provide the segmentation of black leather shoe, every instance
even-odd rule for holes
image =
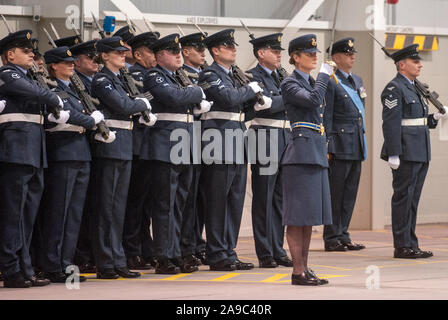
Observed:
[[[394,258],[410,259],[414,259],[421,258],[421,254],[418,253],[411,248],[396,248],[394,251]]]
[[[415,252],[421,256],[418,258],[428,258],[433,256],[433,253],[430,251],[424,251],[419,248],[413,248],[414,252]]]
[[[31,281],[24,278],[20,272],[17,273],[11,276],[7,277],[4,276],[4,281],[3,286],[7,288],[28,288],[32,286],[32,282]]]
[[[4,274],[0,273],[0,281],[1,283],[4,279],[3,275]]]
[[[209,265],[209,264],[206,254],[205,250],[200,252],[199,252],[194,255],[201,261],[202,265]]]
[[[360,250],[365,249],[365,246],[364,245],[351,242],[347,243],[341,243],[346,246],[348,250]]]
[[[150,264],[153,268],[156,268],[157,264],[157,260],[153,257],[144,257],[143,260]]]
[[[314,286],[316,286],[320,285],[320,283],[318,279],[308,276],[305,272],[303,273],[298,275],[292,274],[291,280],[291,284],[294,285]]]
[[[59,272],[45,272],[44,274],[45,278],[49,279],[51,283],[65,283],[67,279],[67,275],[65,273]]]
[[[213,271],[235,271],[237,268],[235,264],[234,263],[230,263],[225,260],[212,265],[209,265],[210,270]]]
[[[80,273],[96,273],[97,270],[96,269],[95,265],[94,265],[90,263],[83,263],[85,264],[78,265],[78,266]]]
[[[114,269],[105,269],[101,270],[98,270],[97,273],[97,279],[118,279],[120,276],[116,273]]]
[[[147,262],[140,256],[135,256],[127,259],[127,267],[130,269],[145,270],[149,270],[153,268],[151,264]]]
[[[287,256],[282,256],[284,257],[276,258],[275,260],[277,264],[282,266],[289,267],[293,267],[293,263],[291,259]]]
[[[277,262],[272,258],[274,257],[269,256],[267,257],[266,257],[259,259],[259,268],[274,268],[278,267],[278,266]]]
[[[189,255],[189,256],[183,258],[182,261],[181,265],[179,267],[181,268],[181,272],[185,273],[189,273],[194,272],[199,270],[198,265],[198,263],[201,264],[200,260],[198,259],[193,255]]]
[[[27,280],[31,281],[33,287],[39,287],[48,285],[52,282],[48,279],[43,277],[32,276],[31,278],[27,278]]]
[[[124,278],[136,278],[141,276],[141,274],[140,272],[136,272],[130,271],[127,267],[124,267],[120,268],[115,268],[115,272],[120,276]]]
[[[173,264],[170,260],[166,259],[158,261],[157,265],[155,269],[155,273],[158,274],[177,274],[181,272],[180,268]]]
[[[336,251],[343,252],[341,251],[346,251],[348,250],[346,246],[343,244],[339,242],[338,243],[330,244],[325,244],[325,251],[331,252]]]
[[[317,276],[312,269],[308,269],[304,271],[306,272],[305,273],[309,278],[313,278],[319,280],[319,285],[324,285],[329,283],[329,281],[325,279],[318,278]]]
[[[247,263],[243,262],[238,259],[234,262],[237,270],[249,270],[254,268],[254,264],[252,263]]]

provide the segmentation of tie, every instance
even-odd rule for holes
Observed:
[[[309,82],[312,88],[314,88],[315,82],[315,81],[310,74],[309,78]]]
[[[280,82],[276,72],[274,70],[271,74],[272,78],[273,78],[275,83],[276,83],[277,87],[280,87]]]
[[[236,86],[236,82],[237,82],[235,77],[234,76],[232,69],[231,67],[230,70],[228,74],[228,75],[232,81],[232,82],[234,86],[235,88]]]
[[[354,90],[356,90],[356,85],[352,76],[350,75],[349,74],[348,78],[347,78],[351,85]]]

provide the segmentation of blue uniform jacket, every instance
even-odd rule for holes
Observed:
[[[182,88],[170,74],[160,66],[151,69],[146,73],[144,81],[144,89],[151,92],[154,98],[151,102],[153,113],[166,113],[185,114],[185,119],[189,113],[190,123],[185,122],[158,120],[153,127],[145,129],[145,135],[142,144],[140,158],[146,160],[157,160],[170,163],[171,161],[170,156],[171,148],[179,142],[177,141],[170,141],[171,132],[176,129],[184,129],[189,133],[192,138],[193,120],[191,106],[202,101],[202,90],[198,87],[192,87]],[[190,145],[193,142],[190,138]],[[146,138],[150,133],[150,137]]]
[[[319,73],[315,83],[314,89],[298,72],[294,72],[283,81],[281,85],[283,100],[285,104],[291,124],[298,122],[307,122],[319,125],[323,124],[323,116],[325,104],[324,98],[329,79],[328,75],[323,73]],[[300,127],[292,130],[292,134],[289,140],[281,161],[282,165],[295,164],[310,164],[319,165],[323,167],[328,167],[326,140],[326,135],[312,129]]]
[[[118,77],[111,71],[105,67],[100,72],[96,74],[92,82],[92,96],[98,98],[100,102],[98,109],[104,114],[106,120],[111,119],[111,120],[132,121],[132,115],[143,111],[147,109],[145,102],[141,100],[134,100],[129,97]],[[111,131],[116,131],[116,138],[114,142],[110,143],[104,143],[97,141],[93,141],[92,146],[92,153],[93,157],[108,158],[122,160],[132,160],[133,155],[132,148],[132,130],[109,127]]]
[[[143,135],[146,128],[149,128],[145,125],[139,123],[140,114],[133,117],[133,121],[134,125],[132,133],[133,141],[133,154],[138,156],[140,153]],[[136,63],[128,69],[134,79],[137,81],[143,82],[146,73],[149,70],[138,63]],[[149,138],[149,131],[148,136]]]
[[[247,72],[253,75],[253,80],[263,84],[263,95],[270,97],[272,100],[271,108],[264,110],[256,111],[252,108],[245,114],[253,114],[246,118],[263,118],[281,120],[288,120],[285,106],[283,102],[282,94],[280,86],[275,82],[274,78],[264,70],[259,63],[255,68],[248,70]],[[283,129],[266,126],[256,125],[251,125],[251,129],[258,131],[258,129],[265,129],[267,133],[266,138],[266,150],[269,155],[270,149],[270,134],[269,130],[278,130],[278,141],[277,139],[279,161],[285,149],[287,141],[288,141],[291,133],[291,129]]]
[[[363,160],[363,126],[362,115],[348,94],[342,86],[331,79],[328,85],[325,97],[326,105],[324,116],[324,121],[328,142],[328,152],[334,155],[335,159],[348,160]],[[358,94],[364,90],[362,80],[359,76],[352,74]],[[338,70],[336,74],[339,80],[347,86],[352,87],[347,78]],[[364,98],[361,99],[365,106]]]
[[[238,113],[244,114],[246,110],[252,107],[255,101],[255,93],[248,85],[242,86],[235,80],[231,79],[229,75],[215,62],[199,74],[199,83],[207,83],[211,86],[205,91],[208,101],[213,101],[213,105],[210,110],[210,112],[216,111]],[[226,154],[225,147],[232,141],[226,141],[225,130],[230,129],[236,130],[237,129],[246,130],[245,123],[231,120],[213,119],[202,121],[202,127],[205,129],[214,128],[221,132],[223,150],[222,151],[222,156],[220,160],[229,162],[232,161],[237,161],[236,157],[238,153],[236,150],[237,144],[235,139],[233,139],[233,151],[232,155]],[[203,144],[205,148],[208,143]],[[205,161],[207,158],[203,157]]]
[[[91,156],[89,142],[86,135],[86,131],[82,132],[62,131],[56,131],[54,132],[46,131],[47,153],[48,161],[91,161]],[[56,80],[59,85],[51,91],[59,92],[64,103],[64,108],[70,111],[70,116],[67,123],[85,128],[87,130],[91,130],[95,125],[94,119],[91,117],[85,114],[84,108],[78,96],[74,91],[59,80]],[[46,129],[54,128],[57,124],[53,122],[46,121],[45,126]]]
[[[388,83],[382,93],[381,98],[383,106],[382,119],[383,117],[383,130],[384,142],[381,153],[381,158],[387,161],[389,156],[394,156],[399,155],[402,160],[418,162],[429,162],[431,157],[429,128],[435,128],[438,122],[434,119],[432,114],[428,116],[428,107],[425,102],[421,99],[414,86],[402,75],[399,72],[396,77]],[[418,118],[427,118],[427,125],[413,126],[402,126],[402,119],[415,119]]]
[[[91,87],[93,79],[92,80],[92,81],[86,76],[83,74],[79,72],[75,71],[83,83],[86,89],[90,96],[91,92]]]
[[[19,68],[12,64],[8,64],[0,69],[0,94],[6,101],[6,106],[0,116],[13,113],[20,113],[41,115],[43,121],[43,116],[45,112],[45,104],[56,106],[60,103],[55,93],[49,90],[40,88],[34,81],[22,72]],[[5,162],[26,165],[30,165],[38,168],[47,166],[44,128],[42,124],[27,122],[5,122],[0,125],[0,162]]]

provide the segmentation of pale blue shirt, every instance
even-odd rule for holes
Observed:
[[[218,63],[217,63],[219,67],[220,67],[227,73],[225,74],[229,74],[230,73],[230,69],[227,69],[227,68],[223,66]]]
[[[88,76],[85,74],[81,72],[78,72],[81,74],[87,78],[88,78],[89,81],[92,82],[93,78]]]
[[[173,73],[175,73],[163,67],[161,67],[162,69],[166,71],[169,75],[173,76]]]
[[[187,66],[195,71],[195,72],[199,73],[202,71],[200,69],[196,69],[196,68],[190,65],[184,64]]]
[[[414,85],[414,81],[412,81],[406,76],[401,73],[399,74],[401,75],[406,79],[413,85]]]
[[[349,79],[347,78],[353,74],[351,73],[347,73],[344,71],[340,69],[339,70],[346,79]]]
[[[309,74],[297,69],[295,69],[295,73],[296,72],[300,75],[307,81],[309,82],[309,80],[310,74]]]
[[[58,78],[58,80],[59,80],[68,87],[69,87],[71,82],[70,81],[66,81]]]

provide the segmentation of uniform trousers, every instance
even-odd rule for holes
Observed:
[[[32,238],[33,230],[44,186],[44,181],[43,168],[37,168],[32,166],[0,162],[0,269],[3,275],[7,277],[19,272],[26,277],[30,277],[34,275],[30,254],[29,250]]]

